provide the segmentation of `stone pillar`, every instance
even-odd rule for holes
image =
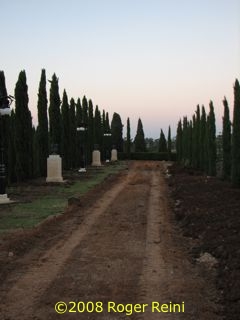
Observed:
[[[99,150],[94,150],[92,153],[92,166],[101,166],[101,154]]]
[[[116,149],[112,149],[111,154],[111,161],[113,162],[118,160],[117,155],[117,150]]]
[[[52,154],[54,155],[50,155],[47,160],[47,175],[46,182],[63,182],[62,171],[62,160],[60,156],[56,154]]]

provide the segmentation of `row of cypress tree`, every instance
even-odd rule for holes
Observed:
[[[206,114],[205,108],[203,105],[200,112],[200,106],[198,105],[195,113],[190,120],[186,117],[179,121],[177,128],[176,144],[177,156],[178,161],[182,164],[202,171],[211,176],[215,176],[217,172],[217,156],[219,156],[222,163],[222,170],[221,174],[223,179],[230,179],[234,186],[240,187],[240,92],[239,81],[236,79],[234,87],[234,97],[233,120],[231,124],[229,112],[229,106],[225,97],[223,101],[224,109],[222,135],[217,137],[216,134],[216,129],[215,116],[213,102],[210,101],[208,114]],[[217,154],[217,148],[220,153],[221,154]],[[220,147],[216,145],[220,143]]]
[[[1,117],[1,129],[0,131],[4,138],[5,161],[7,165],[8,177],[9,182],[16,181],[21,181],[40,176],[46,176],[47,166],[47,157],[54,150],[62,156],[64,169],[73,169],[80,166],[81,156],[80,154],[81,150],[80,145],[84,145],[87,162],[90,163],[93,149],[98,145],[104,158],[107,147],[110,150],[113,144],[121,152],[123,148],[122,127],[121,116],[114,112],[110,128],[109,115],[104,109],[101,113],[97,105],[94,109],[92,100],[85,97],[76,101],[72,98],[69,101],[66,90],[63,91],[62,101],[59,93],[59,81],[55,73],[53,74],[50,87],[49,102],[48,102],[46,73],[43,68],[41,75],[39,86],[37,107],[38,113],[38,126],[35,128],[32,122],[32,117],[29,108],[28,90],[26,74],[24,70],[20,72],[15,88],[15,108],[11,110],[11,117]],[[4,72],[0,70],[0,96],[7,95]],[[77,128],[83,125],[87,128],[86,132],[77,132]],[[107,135],[103,133],[112,133],[111,137]]]

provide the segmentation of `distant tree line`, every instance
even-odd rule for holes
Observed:
[[[62,99],[60,98],[59,87],[59,81],[55,73],[53,75],[50,84],[49,102],[46,86],[46,73],[43,68],[41,75],[39,86],[37,107],[38,113],[38,125],[35,127],[32,122],[32,117],[29,108],[28,88],[26,74],[24,70],[20,72],[15,88],[15,108],[12,109],[10,117],[1,117],[1,122],[0,126],[1,138],[4,142],[5,160],[7,168],[7,174],[9,182],[21,181],[47,175],[47,157],[54,152],[61,155],[63,162],[63,167],[65,170],[77,168],[80,166],[82,148],[84,145],[87,164],[91,162],[92,151],[96,148],[100,149],[104,161],[107,148],[110,151],[113,146],[119,151],[123,151],[123,142],[122,131],[123,125],[119,113],[114,113],[110,125],[108,112],[100,111],[97,105],[94,107],[91,99],[88,100],[84,95],[82,99],[78,98],[76,101],[72,98],[69,99],[66,90],[63,91]],[[0,70],[0,96],[7,95],[4,72]],[[86,131],[79,131],[76,129],[85,126]]]
[[[229,112],[229,106],[225,97],[223,101],[224,110],[222,130],[222,135],[217,137],[216,132],[215,116],[213,102],[210,100],[208,114],[207,114],[203,105],[200,111],[199,104],[191,119],[184,117],[179,122],[177,127],[176,146],[178,163],[200,170],[210,176],[215,176],[217,173],[217,161],[219,161],[219,157],[222,164],[221,169],[221,175],[223,179],[231,180],[233,186],[240,187],[240,92],[239,81],[236,79],[234,87],[234,99],[233,120],[231,124]]]

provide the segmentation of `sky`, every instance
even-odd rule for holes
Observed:
[[[114,112],[119,113],[126,129],[127,116],[130,118],[132,139],[135,135],[138,118],[141,118],[146,137],[159,138],[161,127],[167,135],[167,129],[170,124],[174,136],[177,123],[184,115],[191,118],[196,109],[197,104],[204,105],[208,113],[210,100],[213,100],[216,116],[217,132],[221,131],[223,108],[222,99],[226,96],[232,112],[233,100],[233,86],[236,78],[240,79],[240,0],[87,0],[0,0],[1,13],[0,26],[1,33],[0,70],[4,70],[8,94],[13,94],[20,70],[26,70],[29,99],[29,107],[32,113],[34,123],[37,124],[37,97],[41,71],[44,67],[49,80],[55,72],[59,79],[60,97],[65,88],[69,98],[82,98],[84,95],[102,110],[108,111],[111,119]]]

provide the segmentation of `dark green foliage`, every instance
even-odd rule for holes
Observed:
[[[168,156],[168,160],[171,160],[172,144],[171,133],[171,128],[169,125],[168,132],[168,137],[167,146]]]
[[[70,101],[69,114],[69,164],[71,169],[72,169],[76,167],[76,117],[75,102],[73,98],[72,97]]]
[[[38,132],[39,126],[36,130],[34,126],[32,130],[33,138],[33,177],[36,178],[40,176],[41,176],[40,169],[40,147],[39,149],[40,142],[39,144],[40,139],[39,134],[39,130]]]
[[[201,120],[200,109],[199,105],[197,105],[197,109],[194,115],[193,116],[192,122],[193,126],[192,131],[192,163],[194,168],[199,169],[200,167],[200,139],[201,141],[200,134]]]
[[[142,122],[140,118],[139,118],[138,122],[137,131],[134,141],[135,148],[135,152],[146,152],[146,146],[144,134]]]
[[[93,104],[91,98],[88,103],[88,132],[87,130],[88,138],[88,155],[89,163],[91,163],[92,159],[92,152],[94,149],[94,121]]]
[[[86,124],[87,126],[88,124],[88,102],[86,96],[84,96],[82,100],[82,122]]]
[[[76,167],[80,167],[81,157],[81,147],[82,141],[80,134],[81,136],[81,132],[79,131],[77,131],[76,138]],[[83,110],[81,104],[81,100],[78,98],[76,106],[76,128],[80,127],[83,123]]]
[[[200,169],[205,172],[206,172],[208,165],[207,156],[206,135],[207,123],[206,114],[204,106],[202,106],[201,118],[200,123]]]
[[[226,99],[226,97],[225,96],[223,101],[224,109],[223,123],[222,140],[223,160],[223,178],[225,179],[229,179],[231,174],[231,124],[230,120],[228,103]]]
[[[110,132],[111,131],[110,127],[109,116],[108,111],[106,114],[106,119],[105,128],[106,132]]]
[[[5,78],[4,71],[0,71],[0,97],[8,96],[7,95],[7,91],[5,82]]]
[[[240,90],[239,81],[236,79],[234,87],[234,101],[233,122],[232,143],[232,164],[231,175],[231,179],[233,186],[238,187],[240,187]]]
[[[177,160],[180,163],[182,160],[182,148],[183,143],[182,139],[183,139],[182,135],[183,135],[182,129],[182,125],[181,118],[178,123],[177,129],[176,144]]]
[[[13,109],[11,112],[10,120],[9,118],[8,143],[7,157],[8,161],[7,164],[7,168],[8,182],[16,182],[17,179],[15,169],[16,161],[16,157],[15,138],[15,113]]]
[[[217,156],[216,149],[216,133],[215,118],[214,109],[212,101],[210,101],[209,107],[211,108],[210,109],[207,121],[207,137],[208,157],[208,169],[207,174],[211,176],[215,176],[216,174],[216,160]]]
[[[52,77],[50,91],[50,95],[49,116],[49,121],[50,137],[50,141],[51,147],[54,143],[58,146],[58,150],[60,150],[61,142],[61,134],[62,136],[61,129],[61,122],[60,105],[61,103],[59,93],[58,79],[54,73]]]
[[[48,105],[46,86],[46,74],[44,69],[43,68],[41,75],[38,94],[38,102],[37,106],[38,110],[38,118],[37,139],[35,136],[34,141],[34,143],[38,144],[38,148],[36,144],[34,147],[36,152],[37,148],[38,150],[39,158],[39,162],[38,160],[40,175],[42,176],[46,176],[47,172],[47,158],[49,154],[49,148],[48,125],[47,105]]]
[[[164,134],[162,130],[163,129],[161,129],[159,141],[159,146],[158,151],[161,152],[165,152],[163,153],[167,152],[167,142]]]
[[[31,114],[28,108],[28,89],[26,81],[26,76],[25,71],[21,71],[15,88],[15,139],[16,161],[16,172],[17,180],[21,181],[32,177],[33,162],[32,153],[33,140],[32,139],[32,119]]]
[[[94,144],[96,144],[98,145],[100,150],[101,150],[103,141],[103,135],[105,132],[103,130],[101,115],[100,111],[99,110],[98,106],[95,107],[94,120]]]
[[[11,121],[9,116],[1,116],[0,119],[0,145],[3,149],[3,155],[2,153],[4,163],[6,166],[6,171],[8,171],[9,163],[11,160],[12,159],[8,159],[9,154],[8,151],[9,143],[10,143],[9,139],[11,138],[12,134],[10,130],[10,121]],[[6,97],[7,95],[7,91],[5,81],[5,76],[3,71],[0,71],[0,98]]]
[[[118,159],[121,160],[146,160],[159,161],[168,160],[168,154],[167,152],[163,153],[155,152],[131,152],[130,157],[130,159],[128,156],[126,152],[122,152],[118,153]],[[176,161],[176,153],[172,152],[172,161]]]
[[[118,152],[122,152],[123,150],[123,136],[122,138],[123,132],[123,127],[120,115],[118,113],[114,113],[113,116],[111,124],[112,142]]]
[[[131,133],[130,124],[130,120],[131,119],[127,118],[127,133],[126,148],[126,152],[129,159],[130,159],[131,147]]]
[[[61,107],[62,125],[62,134],[61,141],[62,143],[61,148],[61,152],[63,160],[63,168],[66,170],[70,168],[70,136],[69,123],[70,125],[69,117],[70,119],[69,112],[69,106],[67,94],[65,90],[64,89],[62,103]]]

